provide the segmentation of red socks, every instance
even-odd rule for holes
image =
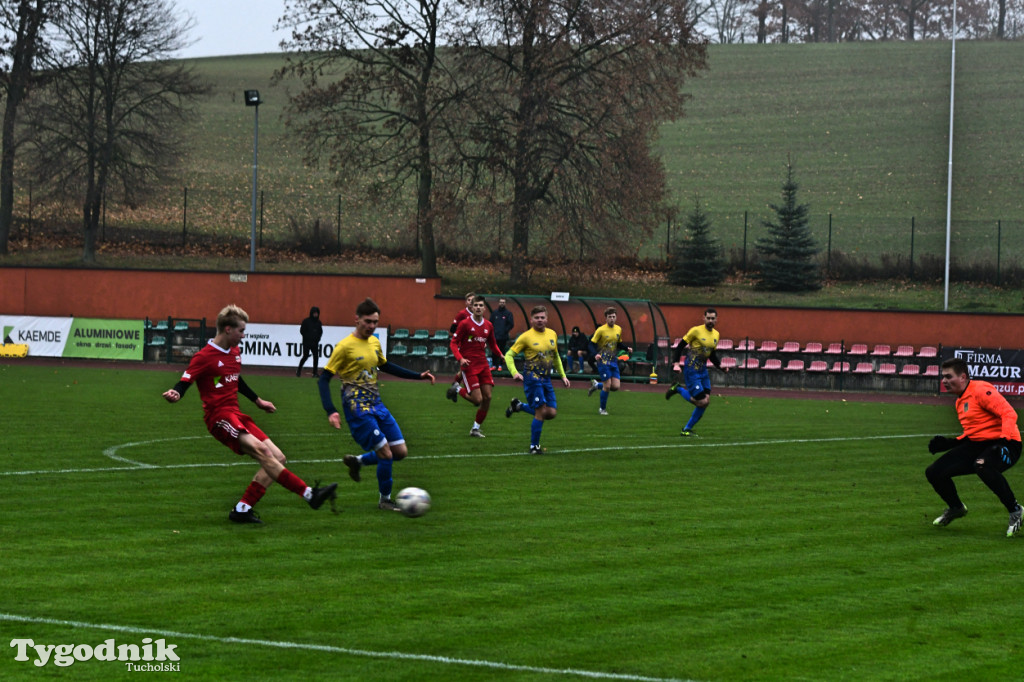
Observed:
[[[288,490],[301,496],[304,495],[307,485],[302,479],[295,475],[287,469],[283,469],[281,473],[275,481]]]
[[[266,488],[253,480],[249,485],[239,501],[252,507],[262,498],[266,491]]]

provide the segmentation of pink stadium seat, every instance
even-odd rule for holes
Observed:
[[[752,340],[748,339],[742,339],[736,346],[736,351],[751,351],[755,350],[755,344]]]
[[[868,348],[867,344],[853,344],[850,348],[848,352],[849,355],[868,355]]]
[[[776,341],[769,340],[765,340],[761,342],[760,347],[756,350],[759,352],[774,352],[778,350],[778,345]]]
[[[803,371],[805,367],[805,364],[803,360],[794,359],[789,361],[784,368],[785,371]]]
[[[809,372],[827,372],[828,368],[827,362],[818,360],[819,361],[812,361],[806,370]]]
[[[923,346],[918,353],[917,357],[922,358],[934,358],[938,356],[938,351],[936,347],[928,346]]]
[[[897,372],[897,366],[893,363],[881,363],[877,372],[878,374],[885,375],[895,375]]]
[[[721,363],[720,367],[723,369],[729,369],[736,368],[738,363],[736,357],[726,356],[721,358]]]
[[[822,353],[822,344],[818,342],[809,342],[804,349],[804,353],[813,353],[815,354]]]
[[[668,348],[670,339],[667,337],[657,337],[657,347],[662,348]]]
[[[837,355],[843,353],[843,343],[830,343],[827,348],[824,352],[827,354],[833,354]]]
[[[914,350],[912,345],[899,345],[894,353],[894,357],[912,357],[914,354]]]
[[[940,377],[940,365],[928,365],[924,371],[923,376],[934,377]]]
[[[778,370],[782,369],[782,363],[780,359],[773,358],[765,361],[763,369],[768,370]]]
[[[887,344],[876,344],[874,348],[871,353],[872,356],[888,356],[892,354],[891,346]]]
[[[904,364],[899,373],[901,377],[902,376],[916,376],[920,374],[920,366],[916,364]]]
[[[759,368],[759,362],[758,358],[747,358],[745,364],[739,366],[741,367],[739,368],[751,370]]]
[[[796,353],[800,351],[800,346],[799,342],[792,341],[788,341],[783,343],[783,345],[780,350],[780,352],[785,353]]]
[[[726,351],[733,350],[734,346],[734,341],[731,339],[720,339],[716,348],[720,351]]]
[[[850,362],[842,362],[836,361],[830,370],[831,373],[846,373],[850,372]]]
[[[869,374],[873,373],[873,365],[869,362],[859,362],[853,370],[853,373],[862,374]]]

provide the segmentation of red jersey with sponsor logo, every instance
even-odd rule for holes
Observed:
[[[238,380],[241,369],[241,358],[239,348],[222,349],[211,341],[193,356],[181,378],[183,382],[195,384],[199,391],[204,410],[204,418],[208,425],[220,414],[226,412],[239,412],[238,397]]]
[[[1017,413],[991,383],[971,379],[963,393],[956,402],[957,414],[965,433],[960,437],[974,441],[1004,438],[1015,441],[1022,441],[1017,422]]]
[[[477,324],[471,316],[462,320],[458,323],[450,342],[450,348],[456,360],[460,361],[464,358],[470,360],[470,370],[477,368],[484,368],[489,366],[486,350],[489,346],[494,357],[501,357],[502,353],[495,340],[493,326],[490,321],[483,319]]]

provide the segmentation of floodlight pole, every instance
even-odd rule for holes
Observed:
[[[952,41],[950,87],[949,136],[946,217],[945,252],[944,277],[944,303],[943,310],[948,312],[951,247],[951,210],[952,188],[953,154],[953,136],[955,89],[955,65],[957,21],[957,0],[952,0],[953,7],[952,22]]]
[[[257,207],[258,183],[258,132],[259,128],[258,119],[259,106],[262,102],[258,90],[245,90],[245,105],[254,107],[253,173],[252,186],[251,213],[250,260],[250,272],[255,272],[256,242]]]

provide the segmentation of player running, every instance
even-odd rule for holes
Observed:
[[[622,328],[616,324],[617,318],[617,310],[613,307],[607,307],[604,312],[606,323],[598,328],[591,339],[590,350],[598,369],[600,381],[594,379],[588,392],[588,397],[601,388],[600,398],[599,415],[608,415],[607,408],[608,397],[610,392],[618,391],[620,387],[620,370],[618,364],[618,355],[620,348],[624,348],[627,352],[633,351],[630,347],[621,345]]]
[[[464,295],[465,307],[457,313],[450,327],[449,334],[454,335],[460,322],[468,318],[472,315],[471,309],[473,301],[476,296],[475,292],[469,292]],[[457,403],[463,376],[460,367],[460,370],[453,379],[453,382],[446,391],[446,398],[450,400],[454,403]]]
[[[450,342],[450,348],[461,369],[459,395],[477,407],[476,417],[470,432],[470,436],[480,438],[485,437],[481,430],[482,425],[487,416],[491,401],[494,382],[486,351],[489,349],[495,357],[499,357],[501,352],[494,338],[494,331],[492,323],[483,317],[486,306],[484,296],[475,295],[470,305],[471,315],[458,323]]]
[[[397,422],[381,400],[377,378],[378,370],[406,379],[429,379],[432,385],[436,378],[428,371],[417,373],[389,362],[385,357],[379,341],[374,334],[379,321],[380,309],[374,301],[368,298],[357,306],[355,330],[336,344],[318,382],[319,393],[330,424],[337,429],[341,428],[340,416],[331,399],[329,383],[336,374],[342,381],[341,396],[345,418],[353,438],[365,452],[361,456],[347,455],[342,459],[354,481],[360,481],[360,469],[365,465],[376,465],[379,495],[378,509],[399,511],[391,496],[393,486],[392,463],[406,458],[408,451],[407,444]]]
[[[709,361],[724,372],[728,372],[728,368],[722,368],[716,350],[720,335],[716,328],[717,312],[714,308],[707,308],[704,312],[704,324],[692,327],[682,338],[677,346],[673,369],[678,372],[684,353],[686,354],[685,367],[683,371],[684,383],[675,382],[666,392],[665,397],[667,401],[677,393],[695,405],[694,409],[688,421],[679,434],[684,437],[694,436],[692,430],[703,415],[710,402],[711,385],[707,365]]]
[[[263,523],[252,508],[263,496],[273,481],[303,497],[314,510],[320,508],[324,502],[335,498],[336,482],[324,487],[309,486],[285,467],[286,456],[255,423],[253,419],[239,410],[238,392],[245,396],[259,408],[271,414],[277,410],[274,404],[258,397],[241,376],[241,353],[237,346],[244,337],[248,315],[243,309],[233,304],[225,307],[217,314],[216,335],[194,355],[178,383],[161,395],[170,403],[177,403],[193,383],[197,385],[204,410],[204,419],[209,432],[219,441],[239,455],[248,455],[260,463],[260,468],[236,505],[229,513],[229,520],[236,523]]]
[[[505,354],[506,366],[514,380],[524,382],[525,403],[513,398],[505,413],[507,418],[516,412],[526,412],[534,416],[531,428],[530,454],[543,454],[540,439],[544,421],[554,419],[557,414],[557,403],[551,380],[551,370],[555,367],[565,387],[569,388],[570,382],[565,374],[558,349],[558,338],[554,331],[546,328],[547,312],[545,306],[536,306],[531,311],[531,328],[521,334]],[[514,356],[521,351],[525,355],[523,374],[516,369]]]

